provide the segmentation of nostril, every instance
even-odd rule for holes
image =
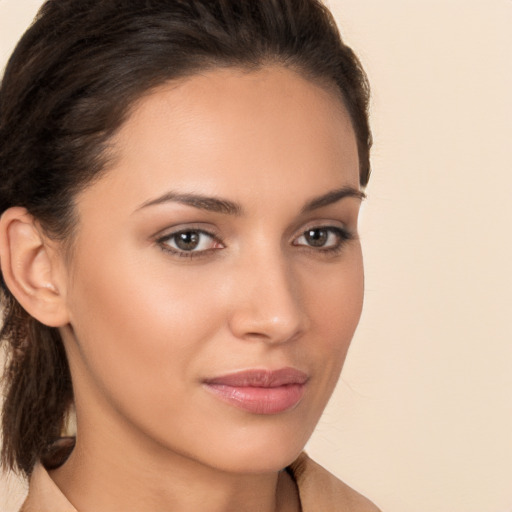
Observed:
[[[286,262],[282,261],[281,256],[276,260],[276,254],[267,251],[258,258],[251,254],[251,266],[247,260],[246,265],[239,267],[241,272],[234,281],[232,311],[229,319],[230,327],[234,335],[239,338],[264,341],[268,343],[282,343],[294,339],[304,331],[307,314],[304,308],[304,303],[299,285],[300,281]],[[242,282],[246,286],[239,286]]]
[[[283,343],[292,341],[299,337],[304,330],[303,315],[294,314],[279,317],[274,315],[265,315],[263,311],[252,308],[244,311],[239,309],[231,316],[230,325],[231,330],[235,336],[241,339],[260,341],[267,343]]]

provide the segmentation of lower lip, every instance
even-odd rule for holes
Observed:
[[[293,408],[299,403],[304,394],[305,388],[305,384],[290,384],[274,387],[256,387],[250,386],[238,387],[219,384],[205,384],[207,389],[222,400],[238,408],[251,413],[263,415],[268,415],[277,414]]]

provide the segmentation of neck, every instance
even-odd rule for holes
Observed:
[[[79,420],[76,446],[68,460],[59,468],[51,472],[52,478],[74,507],[81,512],[91,512],[99,510],[103,512],[138,512],[142,510],[165,512],[203,512],[207,503],[210,512],[227,512],[244,510],[244,512],[294,512],[300,509],[297,491],[294,483],[287,471],[264,473],[231,473],[207,466],[186,456],[134,438],[128,432],[91,425],[81,427]],[[101,426],[105,427],[104,417]]]

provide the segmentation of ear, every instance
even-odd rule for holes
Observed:
[[[33,217],[22,207],[12,207],[5,211],[0,218],[0,266],[5,283],[11,292],[23,308],[33,317],[42,323],[51,327],[59,327],[68,323],[69,319],[63,293],[63,270],[58,253],[55,248],[51,246],[48,239],[43,236],[39,226]]]

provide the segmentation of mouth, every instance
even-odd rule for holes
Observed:
[[[267,415],[277,414],[291,409],[298,405],[304,394],[308,377],[303,371],[288,367],[277,370],[254,369],[237,372],[205,380],[204,384],[207,390],[223,401],[240,409],[254,414]]]

